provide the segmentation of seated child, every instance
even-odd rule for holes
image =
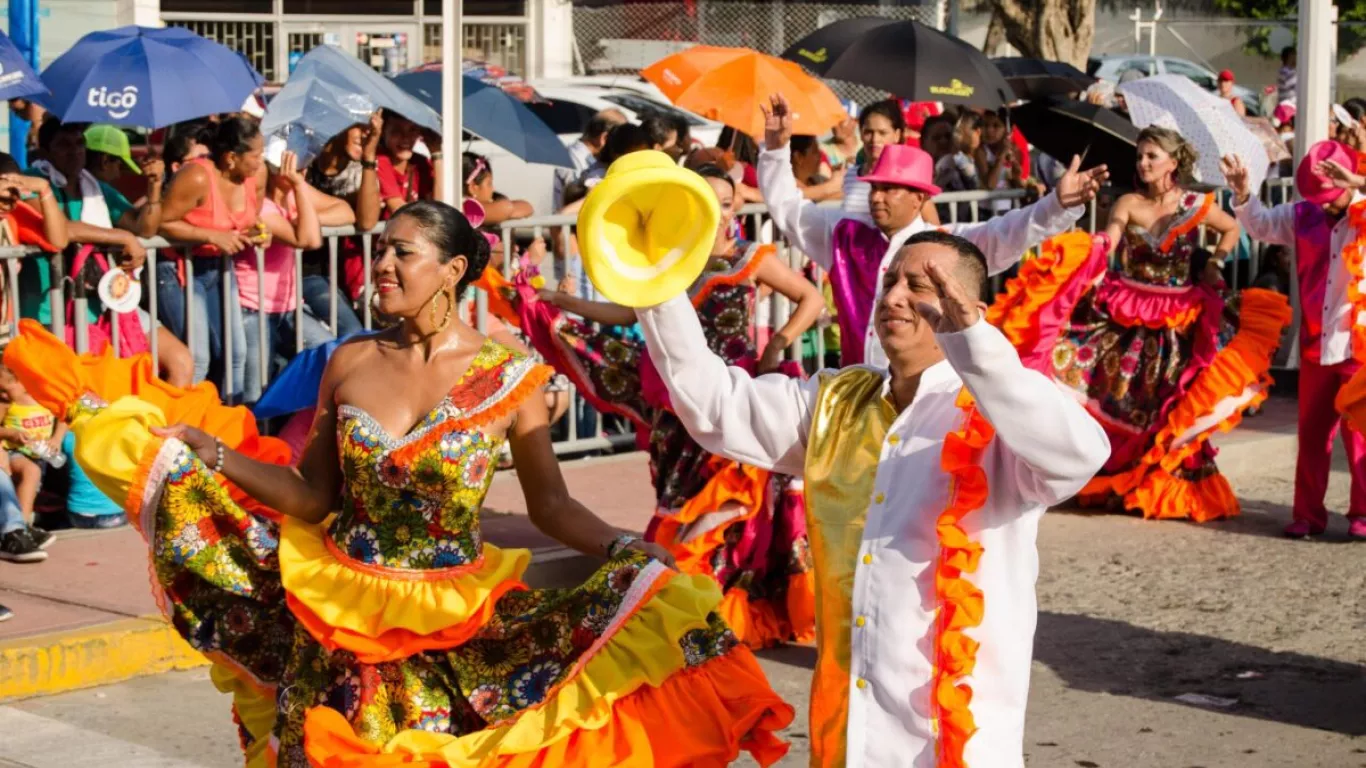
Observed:
[[[49,547],[55,538],[52,533],[32,526],[34,505],[45,468],[49,466],[62,466],[66,460],[60,448],[68,428],[29,395],[27,391],[11,371],[0,365],[0,449],[0,470],[13,478],[25,525],[25,529],[7,534],[0,548],[0,558],[14,560],[31,554],[30,545],[40,551]]]

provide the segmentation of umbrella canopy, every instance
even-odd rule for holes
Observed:
[[[1142,128],[1155,125],[1172,129],[1180,133],[1196,152],[1195,176],[1199,182],[1216,186],[1225,186],[1226,182],[1220,168],[1220,157],[1231,154],[1238,154],[1247,165],[1252,190],[1258,190],[1266,177],[1270,161],[1262,141],[1233,109],[1231,103],[1215,94],[1205,91],[1186,77],[1178,75],[1159,75],[1135,80],[1119,87],[1134,124]]]
[[[489,141],[527,162],[572,167],[573,163],[568,151],[555,132],[520,101],[500,89],[469,76],[463,76],[462,113],[463,129]],[[392,84],[437,111],[441,106],[443,71],[427,69],[402,73],[393,77]]]
[[[338,46],[324,45],[315,48],[301,59],[288,81],[271,102],[260,127],[265,136],[283,138],[287,148],[298,155],[300,166],[305,166],[317,156],[327,141],[356,124],[367,123],[370,113],[382,108],[399,114],[425,129],[439,133],[441,126],[439,114]]]
[[[1083,91],[1098,80],[1067,63],[1031,58],[1013,57],[991,59],[1013,90],[1015,97],[1022,100],[1033,100],[1053,96],[1064,97]]]
[[[1139,130],[1131,122],[1112,110],[1085,102],[1070,100],[1040,100],[1010,109],[1011,119],[1033,146],[1066,164],[1074,155],[1083,155],[1082,168],[1086,170],[1105,163],[1117,179],[1127,179],[1126,169],[1134,169],[1136,164],[1136,147]]]
[[[1264,117],[1243,116],[1243,122],[1259,139],[1267,152],[1269,162],[1276,163],[1290,159],[1292,156],[1287,147],[1286,143],[1270,120]]]
[[[29,65],[26,59],[7,35],[0,31],[0,99],[6,100],[46,93],[48,89]]]
[[[698,45],[658,61],[641,71],[643,76],[658,87],[676,105],[754,136],[763,136],[764,118],[759,106],[767,103],[773,93],[782,93],[793,111],[795,133],[820,136],[848,117],[848,112],[828,86],[807,74],[795,63],[747,49]]]
[[[998,70],[982,52],[963,41],[915,21],[901,21],[878,17],[861,17],[837,21],[813,32],[795,43],[783,53],[783,58],[795,61],[821,77],[837,79],[874,87],[914,101],[935,101],[998,109],[1014,100],[1013,90]]]
[[[213,114],[241,111],[244,101],[265,81],[238,52],[179,27],[156,28],[129,26],[87,34],[43,72],[41,78],[51,93],[34,98],[64,122],[88,122],[156,128]]]
[[[462,73],[486,84],[497,87],[524,103],[546,101],[532,86],[519,76],[508,72],[505,68],[479,59],[465,58],[462,62]],[[443,63],[438,61],[421,64],[400,74],[419,72],[443,72]]]

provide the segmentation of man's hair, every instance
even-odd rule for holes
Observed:
[[[653,146],[662,146],[668,142],[669,134],[673,133],[677,142],[677,130],[675,125],[667,116],[656,113],[651,113],[642,121],[641,125]]]
[[[1285,46],[1281,52],[1281,57],[1283,64],[1287,64],[1290,57],[1296,53],[1296,46]]]
[[[614,110],[604,110],[597,113],[590,119],[583,132],[583,138],[593,141],[600,139],[611,131],[613,127],[621,123],[621,113]]]
[[[49,114],[40,127],[38,135],[38,142],[39,148],[45,151],[50,149],[52,143],[58,134],[63,132],[83,134],[90,124],[74,122],[64,123],[54,115]]]
[[[914,246],[922,244],[933,244],[952,249],[958,257],[953,271],[955,276],[969,293],[981,297],[987,283],[988,274],[986,258],[982,251],[973,243],[967,239],[938,230],[928,230],[912,235],[898,251],[898,256],[905,253]]]
[[[790,142],[792,154],[802,154],[809,151],[817,146],[817,139],[815,136],[798,134],[791,137]]]
[[[0,174],[20,174],[21,170],[15,158],[8,153],[0,152]]]

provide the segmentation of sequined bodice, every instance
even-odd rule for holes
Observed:
[[[510,410],[502,406],[518,392],[543,383],[549,370],[489,340],[451,392],[405,436],[393,437],[362,409],[344,404],[338,408],[338,445],[344,484],[342,506],[328,533],[340,554],[365,565],[407,570],[426,570],[458,567],[475,561],[483,550],[478,514],[493,477],[503,439],[486,430]]]
[[[1181,198],[1176,211],[1165,228],[1155,232],[1141,226],[1132,224],[1127,227],[1119,245],[1125,266],[1124,276],[1136,281],[1162,287],[1186,287],[1192,283],[1191,258],[1199,246],[1199,225],[1208,211],[1205,196],[1189,192]]]

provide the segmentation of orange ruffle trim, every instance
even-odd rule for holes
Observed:
[[[994,435],[994,429],[977,410],[969,394],[963,389],[957,401],[964,414],[964,422],[960,430],[947,434],[941,455],[941,467],[950,479],[950,502],[935,524],[940,549],[935,571],[937,610],[933,643],[934,665],[932,688],[939,727],[940,743],[938,752],[940,768],[965,768],[964,748],[977,729],[970,707],[973,690],[963,679],[973,674],[979,643],[966,635],[966,630],[980,625],[984,614],[984,594],[964,576],[976,572],[984,547],[971,539],[961,525],[962,519],[986,503],[989,491],[987,474],[981,466],[982,454]]]
[[[714,575],[707,558],[717,548],[724,544],[725,529],[734,523],[751,519],[760,512],[764,499],[764,491],[770,475],[767,471],[713,455],[707,465],[713,476],[701,490],[676,511],[666,515],[658,515],[659,519],[654,529],[653,542],[672,553],[680,570],[686,573]],[[739,507],[741,511],[739,515],[686,542],[678,539],[687,526],[729,505]]]
[[[1095,477],[1080,493],[1083,504],[1098,503],[1112,495],[1122,496],[1126,508],[1140,510],[1145,518],[1186,518],[1201,522],[1239,515],[1239,503],[1220,475],[1218,483],[1209,478],[1193,483],[1180,480],[1171,473],[1199,451],[1214,432],[1228,432],[1240,423],[1244,411],[1265,401],[1272,381],[1269,372],[1272,356],[1280,342],[1282,332],[1292,319],[1288,300],[1278,293],[1261,289],[1243,290],[1239,330],[1226,347],[1220,350],[1169,414],[1166,423],[1155,435],[1154,442],[1135,467],[1121,474]],[[1242,395],[1253,389],[1251,396],[1218,422],[1201,428],[1199,434],[1190,435],[1200,420],[1214,414],[1221,401]],[[1177,448],[1178,437],[1186,441]]]
[[[773,694],[760,667],[747,647],[737,647],[728,654],[671,676],[658,687],[645,686],[617,701],[606,724],[602,728],[580,730],[535,752],[492,755],[480,765],[484,768],[721,768],[735,760],[742,750],[749,751],[760,765],[769,766],[781,759],[789,747],[773,734],[791,720],[791,709]],[[341,714],[323,706],[308,711],[303,729],[310,763],[320,768],[446,768],[449,764],[437,754],[383,753],[378,745],[360,738]]]
[[[815,606],[814,572],[810,570],[789,576],[783,615],[768,600],[750,600],[747,590],[736,586],[726,592],[717,612],[739,639],[752,649],[762,649],[790,642],[807,643],[815,641]]]
[[[711,277],[690,299],[694,307],[698,309],[716,288],[723,286],[733,286],[749,280],[753,277],[764,259],[776,253],[776,246],[769,244],[757,246],[753,254],[743,266],[735,272],[722,274]]]
[[[223,406],[214,385],[205,381],[183,390],[157,378],[154,360],[146,353],[120,359],[107,350],[103,355],[79,355],[35,320],[20,320],[19,334],[4,350],[4,364],[23,382],[30,395],[48,410],[70,420],[69,409],[83,393],[91,392],[109,404],[129,395],[160,409],[168,425],[183,423],[218,437],[225,445],[248,457],[267,463],[287,465],[293,456],[288,444],[276,438],[259,435],[254,417],[247,408]],[[280,514],[256,501],[235,485],[218,476],[241,509],[278,522]],[[124,501],[126,511],[141,500],[154,449],[140,466],[133,485],[139,491]],[[129,511],[130,520],[135,520],[140,512]]]
[[[1168,252],[1179,239],[1195,229],[1203,222],[1212,208],[1215,197],[1213,193],[1206,193],[1198,210],[1184,221],[1177,225],[1169,228],[1160,245],[1161,252]]]
[[[537,365],[526,373],[518,384],[494,404],[468,416],[441,422],[438,428],[429,430],[419,439],[406,443],[392,453],[392,462],[398,465],[407,464],[439,442],[452,431],[466,430],[496,422],[515,412],[526,398],[545,385],[553,375],[553,369],[545,365]]]
[[[513,284],[507,280],[498,269],[488,265],[481,274],[480,278],[472,283],[473,286],[482,290],[487,294],[487,310],[511,326],[521,328],[521,318],[507,297],[508,292],[515,291]],[[530,279],[530,283],[533,288],[542,288],[545,284],[544,279],[538,275]]]
[[[1039,246],[1039,256],[1021,263],[1018,276],[1007,281],[1004,291],[987,310],[986,317],[988,322],[999,329],[1017,350],[1033,349],[1040,341],[1039,315],[1041,309],[1053,301],[1071,277],[1090,260],[1092,242],[1091,236],[1084,232],[1068,232],[1048,239]]]
[[[1352,315],[1352,346],[1354,359],[1359,362],[1366,362],[1366,324],[1361,321],[1366,311],[1366,298],[1361,289],[1361,283],[1366,277],[1366,232],[1366,201],[1350,207],[1348,215],[1350,224],[1357,235],[1342,251],[1344,264],[1349,276],[1347,295]],[[1340,389],[1335,402],[1335,407],[1346,419],[1351,427],[1359,431],[1366,429],[1366,367],[1359,371]]]

